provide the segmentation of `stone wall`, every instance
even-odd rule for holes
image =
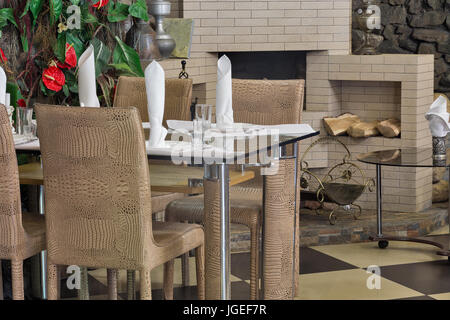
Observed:
[[[450,0],[378,0],[381,11],[381,19],[382,29],[378,32],[385,38],[378,50],[383,53],[408,53],[431,54],[435,54],[435,79],[434,88],[436,92],[445,92],[450,98]],[[360,6],[362,0],[353,0],[353,45],[357,45],[361,38],[355,19],[355,12]]]

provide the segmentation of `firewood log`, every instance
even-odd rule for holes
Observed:
[[[377,128],[381,134],[385,137],[389,138],[393,138],[399,136],[401,131],[401,124],[399,119],[394,118],[382,121],[378,124]]]
[[[369,122],[359,122],[354,124],[349,127],[347,131],[348,135],[353,136],[351,137],[357,138],[370,137],[379,135],[379,130],[378,132],[377,126],[379,122],[377,121],[373,121]]]
[[[346,113],[334,118],[325,118],[323,119],[325,128],[330,136],[337,136],[346,134],[347,130],[351,125],[360,121],[360,118],[356,115],[350,113]]]

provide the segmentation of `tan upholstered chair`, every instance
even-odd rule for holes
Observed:
[[[149,170],[144,137],[138,110],[134,108],[85,108],[36,105],[35,107],[40,138],[44,177],[48,257],[48,299],[57,299],[57,265],[76,265],[84,267],[107,268],[111,270],[140,270],[141,299],[151,299],[151,286],[150,271],[157,266],[171,261],[176,257],[195,248],[197,256],[198,295],[200,299],[204,298],[204,233],[201,226],[176,223],[152,222],[151,192]],[[171,283],[170,279],[166,283],[166,290],[170,290]],[[108,272],[109,280],[114,272]]]
[[[165,107],[163,121],[163,125],[167,127],[166,120],[191,120],[190,109],[192,94],[192,87],[193,81],[190,79],[166,79],[165,84]],[[146,92],[145,78],[139,77],[129,77],[123,76],[119,78],[114,99],[113,107],[127,108],[134,105],[139,111],[143,122],[149,122],[148,111],[148,106]],[[171,201],[182,198],[186,195],[179,193],[157,192],[152,192],[152,209],[154,214],[165,210],[166,207]],[[134,273],[128,272],[128,299],[134,298],[134,284],[133,286]],[[144,130],[146,139],[149,139],[149,129]]]
[[[10,123],[4,106],[0,104],[0,260],[11,260],[12,278],[12,291],[14,300],[24,300],[23,260],[35,255],[46,249],[45,234],[45,221],[42,215],[29,213],[22,215],[21,208],[21,201],[18,168],[13,138]],[[0,298],[3,298],[3,291],[0,284]],[[1,275],[1,263],[0,266],[0,283],[2,282]]]
[[[192,95],[192,87],[193,83],[192,79],[165,79],[165,110],[163,120],[163,125],[167,127],[166,120],[191,120],[190,108]],[[142,122],[148,122],[149,120],[148,116],[147,101],[145,83],[145,79],[141,77],[131,77],[121,76],[118,82],[114,99],[113,107],[118,107],[125,108],[131,106],[135,106],[140,111]]]
[[[167,79],[165,82],[166,89],[165,102],[165,109],[163,121],[163,125],[167,127],[166,120],[191,120],[190,109],[192,93],[192,79]],[[126,108],[132,106],[138,108],[143,122],[149,122],[148,114],[146,90],[145,83],[145,79],[138,77],[127,77],[123,76],[119,78],[114,101],[113,107]],[[184,197],[183,194],[176,193],[154,192],[152,195],[152,206],[153,214],[164,210],[167,204],[174,200]],[[148,139],[148,131],[146,135]]]
[[[304,89],[304,80],[281,80],[277,81],[261,80],[247,80],[233,79],[233,109],[235,122],[250,123],[264,125],[300,123],[303,105]],[[246,183],[232,187],[230,195],[231,203],[230,219],[232,223],[242,224],[248,227],[251,233],[251,277],[250,281],[251,291],[250,299],[257,299],[259,273],[258,269],[259,259],[259,236],[261,227],[260,218],[262,211],[262,180],[259,169],[255,169],[256,178]],[[203,196],[197,196],[173,201],[166,207],[166,221],[187,221],[199,223],[203,222],[203,209],[204,203]],[[188,273],[184,270],[183,275]]]

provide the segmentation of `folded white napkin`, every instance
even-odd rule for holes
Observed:
[[[148,144],[151,147],[162,147],[167,134],[167,129],[162,126],[162,122],[164,113],[165,93],[165,73],[159,62],[154,61],[145,69],[145,78],[148,106],[148,110],[150,125],[150,138]]]
[[[432,104],[428,113],[426,113],[425,117],[429,122],[429,126],[431,133],[433,137],[445,137],[450,130],[449,115],[447,111],[447,102],[445,98],[440,95]]]
[[[173,130],[183,130],[192,131],[193,129],[193,121],[174,120],[168,120],[166,121],[169,128]]]
[[[2,104],[6,106],[6,92],[7,78],[5,73],[2,67],[0,67],[0,104]]]
[[[226,128],[232,126],[233,122],[232,95],[232,69],[231,62],[227,56],[223,55],[218,62],[217,80],[216,93],[216,121],[219,128]]]
[[[79,60],[78,83],[79,96],[80,106],[85,107],[101,107],[97,96],[96,89],[96,76],[95,69],[94,52],[94,48],[91,44],[84,52],[81,56]]]

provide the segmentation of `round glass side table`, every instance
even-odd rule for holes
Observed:
[[[376,165],[376,191],[377,213],[377,235],[368,238],[373,241],[378,241],[378,246],[382,249],[386,248],[390,241],[409,241],[427,244],[435,246],[440,249],[436,254],[450,257],[449,244],[448,239],[445,244],[421,238],[417,238],[383,235],[382,230],[382,176],[381,174],[382,166],[407,167],[421,168],[450,167],[450,159],[436,159],[433,157],[432,148],[404,148],[398,149],[377,151],[359,155],[356,159],[361,162]]]

